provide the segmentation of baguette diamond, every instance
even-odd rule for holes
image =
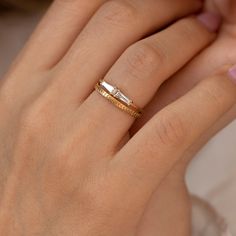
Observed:
[[[101,80],[100,85],[104,88],[112,95],[116,98],[120,100],[129,106],[134,102],[126,96],[117,88],[104,81],[102,81]]]
[[[114,105],[121,110],[122,110],[130,115],[135,118],[139,118],[142,115],[143,111],[143,110],[136,106],[131,99],[130,99],[125,95],[116,87],[110,84],[103,80],[100,80],[95,86],[95,90],[101,95],[109,101]]]

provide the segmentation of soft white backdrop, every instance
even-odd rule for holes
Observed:
[[[209,200],[227,220],[234,235],[236,235],[236,121],[235,121],[221,132],[212,140],[208,144],[197,156],[189,169],[188,177],[187,178],[189,187],[193,193],[194,193]],[[19,13],[7,13],[1,14],[0,12],[0,76],[2,76],[12,60],[23,45],[41,15]]]

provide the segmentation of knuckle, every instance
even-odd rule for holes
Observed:
[[[225,95],[225,91],[223,89],[219,83],[219,87],[217,82],[216,84],[215,82],[215,78],[211,78],[213,79],[210,79],[203,81],[203,84],[200,96],[204,97],[206,102],[210,103],[212,107],[216,107],[219,108],[224,107],[224,99],[221,98]],[[220,77],[219,77],[220,80],[222,78]],[[218,77],[216,77],[217,78],[218,80]],[[205,83],[205,87],[204,85]]]
[[[38,135],[38,134],[42,133],[45,128],[49,126],[49,122],[50,120],[48,116],[48,108],[45,104],[44,101],[39,100],[24,111],[23,112],[20,119],[20,129],[25,131],[28,132],[33,133]]]
[[[141,78],[143,78],[143,73],[149,73],[157,70],[160,66],[164,64],[165,58],[163,51],[156,48],[149,43],[145,42],[139,42],[141,43],[136,43],[136,44],[127,49],[126,56],[126,62],[127,68],[130,73],[136,77]]]
[[[132,4],[128,1],[115,0],[111,0],[106,2],[100,7],[99,12],[104,20],[105,20],[114,25],[123,26],[127,25],[127,22],[133,21],[137,18],[137,14],[136,9],[133,4]]]
[[[187,137],[188,132],[186,126],[186,125],[183,120],[179,115],[172,111],[169,111],[159,117],[157,124],[155,126],[155,140],[156,140],[162,144],[160,145],[165,145],[177,147],[181,146],[184,144]]]

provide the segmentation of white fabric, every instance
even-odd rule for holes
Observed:
[[[232,234],[226,221],[209,203],[195,196],[193,197],[192,198],[192,230],[193,232],[192,236],[232,236]]]
[[[189,169],[188,176],[188,184],[191,191],[192,192],[206,200],[211,203],[224,218],[226,222],[229,226],[232,233],[232,235],[236,235],[236,145],[236,121],[235,121],[213,138],[208,144],[198,155],[193,162]]]

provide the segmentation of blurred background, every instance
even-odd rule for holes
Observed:
[[[197,156],[190,167],[188,172],[187,181],[191,192],[206,199],[223,215],[230,226],[233,235],[236,235],[236,120],[211,140],[206,146]],[[1,0],[0,7],[0,78],[3,76],[11,62],[22,47],[45,10],[48,4],[48,0],[33,1],[35,0]]]
[[[50,0],[1,0],[0,5],[2,10],[3,9],[10,9],[17,8],[17,9],[30,11],[34,10],[38,10],[40,8],[47,6]]]

